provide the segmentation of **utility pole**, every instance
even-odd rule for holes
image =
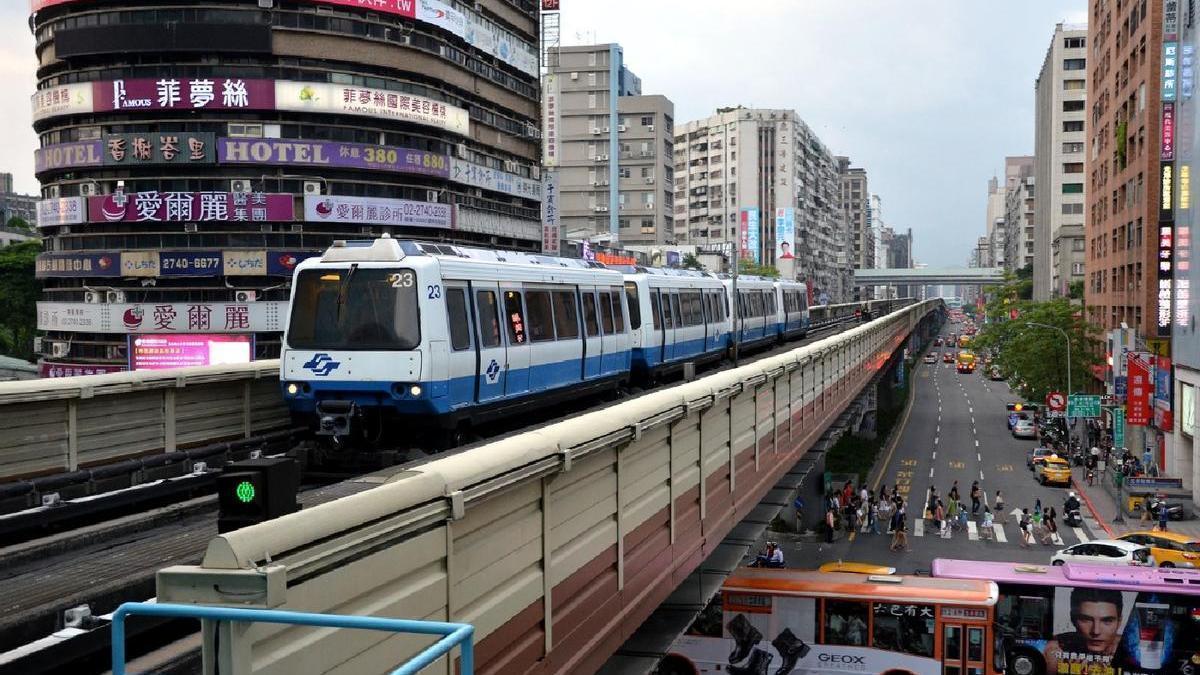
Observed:
[[[733,331],[731,355],[734,367],[739,366],[739,346],[742,321],[738,292],[738,272],[740,257],[740,236],[735,236],[733,244],[731,299],[730,303],[733,314],[733,319],[732,323]]]

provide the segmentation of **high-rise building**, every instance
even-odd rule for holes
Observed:
[[[32,227],[36,224],[36,211],[38,196],[17,194],[14,189],[13,173],[0,172],[0,226],[6,225],[11,218],[19,218]],[[27,234],[23,234],[19,231],[15,231],[3,241],[8,243],[29,238]]]
[[[1142,339],[1159,335],[1158,238],[1160,191],[1162,44],[1163,2],[1091,1],[1087,43],[1092,57],[1088,62],[1089,107],[1086,158],[1087,194],[1085,303],[1092,323],[1104,329],[1117,328],[1123,323],[1137,330]],[[1047,191],[1039,189],[1039,207]]]
[[[317,0],[229,0],[217,6],[157,6],[129,1],[34,0],[31,25],[36,38],[38,68],[32,115],[40,143],[35,168],[43,190],[37,218],[47,246],[36,267],[46,291],[38,309],[38,328],[45,331],[46,362],[109,369],[128,367],[130,336],[219,333],[250,337],[257,358],[275,357],[287,316],[291,277],[297,262],[340,240],[381,235],[531,251],[541,250],[540,12],[536,3],[486,0],[470,3],[330,3]]]
[[[566,239],[606,239],[631,244],[673,243],[673,174],[674,110],[672,102],[662,95],[642,95],[642,81],[625,66],[620,44],[555,47],[551,56],[551,80],[558,100],[556,117],[558,153],[556,158],[561,230]]]
[[[1081,225],[1084,221],[1085,187],[1085,127],[1088,81],[1088,27],[1059,24],[1055,28],[1043,65],[1036,81],[1035,116],[1034,175],[1038,193],[1035,204],[1034,279],[1033,296],[1035,300],[1045,300],[1054,295],[1066,295],[1069,282],[1083,278],[1082,268],[1073,267],[1074,253],[1082,251],[1078,228],[1069,227],[1064,231],[1062,225]],[[1054,250],[1069,252],[1058,257],[1063,265],[1056,265]]]
[[[1032,268],[1034,257],[1035,185],[1033,176],[1034,156],[1006,156],[1005,201],[1004,266],[1006,270],[1013,272],[1026,267]]]
[[[868,188],[868,177],[865,169],[851,166],[849,157],[837,156],[840,182],[840,204],[849,230],[850,242],[850,261],[853,267],[861,269],[870,269],[875,267],[875,248],[871,212],[871,195]]]
[[[677,126],[675,144],[675,233],[679,242],[731,254],[736,242],[744,256],[775,266],[786,276],[812,281],[813,288],[827,293],[834,302],[848,299],[850,282],[849,237],[840,202],[840,185],[835,156],[794,111],[739,108],[720,108],[714,116]],[[777,231],[785,233],[793,259],[783,256],[783,242],[776,239]]]

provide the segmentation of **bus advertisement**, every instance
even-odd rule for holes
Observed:
[[[921,577],[790,570],[740,569],[727,579],[718,595],[686,634],[677,639],[656,671],[662,675],[696,675],[700,673],[773,674],[883,673],[889,675],[982,675],[991,669],[993,608],[998,596],[996,585],[986,581],[964,581]]]
[[[966,580],[993,579],[999,587],[1000,598],[995,608],[995,632],[1004,646],[1008,674],[1026,675],[1068,673],[1086,675],[1125,675],[1145,673],[1191,675],[1200,671],[1200,572],[1180,570],[1072,564],[1058,567],[1028,564],[936,559],[932,569],[933,577]]]

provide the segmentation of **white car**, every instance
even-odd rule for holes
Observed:
[[[932,353],[927,353],[923,359],[925,364],[937,364],[937,356]]]
[[[1037,436],[1036,428],[1033,421],[1025,419],[1018,419],[1012,429],[1012,433],[1013,437],[1018,438],[1035,439]]]
[[[1075,562],[1095,564],[1129,565],[1155,567],[1155,561],[1149,547],[1126,541],[1111,539],[1101,539],[1077,544],[1058,551],[1051,558],[1051,565],[1062,565],[1068,562]]]

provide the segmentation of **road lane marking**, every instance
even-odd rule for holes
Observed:
[[[972,415],[971,420],[971,421],[974,431],[974,427],[976,423],[976,421],[975,419]]]
[[[931,480],[934,476],[934,468],[932,467],[931,466],[929,478],[930,476]]]
[[[980,447],[980,444],[978,440],[975,440],[975,447]]]
[[[1077,537],[1080,543],[1085,543],[1089,541],[1089,538],[1080,527],[1072,527],[1073,531]]]
[[[979,453],[977,453],[977,461],[982,461],[981,454]]]
[[[971,408],[969,408],[969,413],[973,414],[973,407]],[[968,403],[970,403],[969,400]]]
[[[1060,535],[1056,532],[1051,535],[1051,539],[1053,543],[1060,546],[1065,545]]]
[[[936,445],[938,445],[940,438],[935,436],[934,443]]]
[[[915,537],[920,537],[924,536],[924,518],[915,518],[913,526],[913,533]]]
[[[932,454],[932,459],[935,460],[936,460],[937,453],[935,450]]]
[[[1002,543],[1007,543],[1006,535],[1004,529],[1002,525],[997,524],[993,526],[995,537],[997,542]]]
[[[935,430],[935,433],[940,433],[940,424],[938,424]]]
[[[968,539],[971,541],[977,541],[979,538],[979,536],[976,522],[972,520],[967,520],[968,534]]]
[[[984,474],[982,470],[980,470],[980,479],[981,481],[984,480]]]

